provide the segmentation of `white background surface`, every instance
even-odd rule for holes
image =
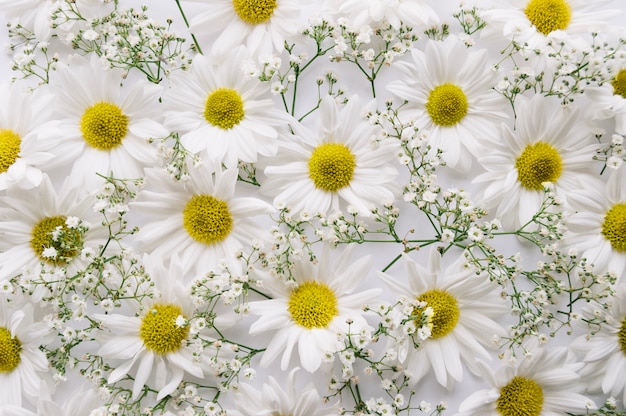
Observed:
[[[456,386],[451,393],[438,385],[432,376],[428,376],[416,387],[417,401],[426,400],[434,404],[444,399],[449,405],[448,415],[454,413],[460,402],[477,389],[486,387],[485,383],[465,369],[463,382]],[[361,77],[354,82],[350,75],[354,69],[352,66],[336,64],[326,62],[317,66],[308,76],[310,80],[327,69],[331,69],[340,74],[340,85],[347,84],[349,95],[355,93],[367,98],[370,92],[368,83]],[[374,270],[381,269],[398,254],[401,247],[394,245],[379,245],[358,246],[357,253],[365,255],[372,255],[374,267],[368,278],[368,286],[380,286]],[[181,34],[186,34],[186,30],[182,24],[182,19],[173,0],[148,1],[149,8],[148,15],[161,20],[167,17],[172,17]],[[464,188],[471,191],[472,187],[467,176],[452,174],[448,171],[442,171],[440,177],[443,188],[448,187]],[[453,21],[450,11],[454,9],[458,2],[450,0],[430,1],[444,20]],[[392,68],[385,72],[377,83],[380,104],[389,95],[384,92],[384,86],[387,81],[393,79],[395,72]],[[396,228],[400,231],[412,228],[429,227],[425,224],[415,223],[413,219],[401,214],[401,224]],[[531,251],[514,239],[510,239],[503,253],[510,254],[519,251],[526,253]],[[5,53],[2,57],[3,63],[0,67],[0,79],[7,80],[11,78],[11,71],[5,63],[11,58]],[[369,380],[361,376],[364,397],[368,397],[368,383],[379,384],[379,379],[373,376]],[[553,345],[568,345],[573,338],[564,336],[562,332]],[[322,375],[317,374],[310,377],[318,384],[321,395],[325,392]],[[285,374],[275,367],[267,372],[281,381],[286,379]],[[403,274],[403,265],[399,261],[388,273],[398,275]],[[614,0],[613,7],[626,10],[626,0]],[[308,5],[305,9],[315,10],[320,6],[311,1],[302,1]],[[250,339],[252,345],[263,345],[263,336]],[[120,0],[120,4],[140,6],[141,2],[126,0]],[[7,43],[6,29],[0,32],[0,42]],[[63,386],[62,390],[71,395],[74,385]],[[412,255],[417,259],[426,259],[425,252]],[[266,380],[259,369],[257,384]],[[304,372],[300,374],[300,382],[308,382]],[[621,24],[623,16],[614,18],[615,24]],[[531,264],[538,259],[530,257],[526,261]],[[306,88],[306,77],[300,86]],[[205,51],[209,49],[205,44],[201,45]],[[187,17],[192,15],[190,6]],[[494,353],[494,364],[498,364]],[[506,319],[501,322],[506,326]],[[278,112],[282,108],[277,105]],[[247,328],[245,324],[240,328]]]

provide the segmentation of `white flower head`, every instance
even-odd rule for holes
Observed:
[[[52,96],[47,88],[43,88],[34,92],[25,92],[19,84],[0,84],[0,96],[4,97],[0,104],[0,140],[2,144],[0,152],[0,190],[4,190],[11,186],[16,185],[22,188],[32,188],[38,186],[43,178],[42,169],[48,169],[52,164],[53,154],[43,151],[43,146],[37,134],[39,128],[53,117]]]
[[[498,3],[498,6],[482,12],[481,16],[488,24],[485,32],[486,36],[504,36],[509,39],[515,38],[518,43],[527,43],[530,49],[545,49],[551,39],[564,40],[574,35],[591,32],[590,28],[600,29],[607,26],[609,19],[617,12],[606,7],[610,2],[606,0],[600,0],[592,2],[584,0],[506,0]]]
[[[567,248],[576,248],[580,253],[581,258],[586,258],[589,264],[593,264],[597,273],[611,272],[619,276],[626,270],[626,240],[624,236],[624,224],[626,224],[626,177],[618,170],[612,172],[606,184],[571,192],[568,196],[568,203],[574,213],[566,218],[567,232],[564,239]]]
[[[212,56],[218,59],[223,59],[238,45],[245,44],[252,55],[261,55],[282,50],[285,39],[289,39],[295,32],[298,26],[301,10],[296,0],[272,0],[260,2],[249,0],[216,0],[209,2],[202,0],[186,0],[187,3],[201,3],[197,13],[190,21],[192,32],[202,40],[212,39],[212,47],[211,52]]]
[[[40,322],[35,322],[32,305],[28,303],[9,303],[4,296],[0,296],[0,348],[2,355],[0,362],[0,402],[3,406],[7,405],[22,406],[23,397],[34,403],[38,397],[44,375],[48,370],[48,362],[44,353],[39,349],[40,345],[44,344],[49,332],[47,324]]]
[[[137,178],[143,176],[143,167],[157,165],[159,161],[156,149],[147,139],[167,137],[168,132],[160,123],[162,110],[159,106],[160,87],[145,80],[139,80],[128,87],[120,85],[120,72],[114,69],[103,71],[100,64],[95,57],[88,61],[80,57],[72,59],[71,65],[59,68],[53,85],[57,101],[58,119],[40,134],[41,140],[46,143],[45,150],[53,154],[55,166],[69,166],[71,171],[69,175],[75,185],[83,184],[93,187],[101,185],[102,180],[97,174],[126,178]]]
[[[285,135],[281,137],[279,154],[274,158],[268,160],[264,172],[267,177],[261,188],[263,192],[274,196],[275,202],[284,201],[294,214],[306,210],[310,212],[326,214],[332,210],[344,210],[348,204],[361,215],[369,216],[373,207],[379,206],[386,201],[393,201],[399,192],[394,181],[398,171],[389,163],[395,154],[396,144],[391,139],[382,141],[375,146],[371,145],[369,138],[376,134],[377,128],[364,122],[361,116],[364,104],[356,97],[351,98],[345,108],[340,108],[330,96],[325,96],[320,105],[318,122],[314,133],[300,125],[294,125],[295,135]]]
[[[229,267],[230,272],[240,275],[242,266],[237,256],[238,251],[246,244],[269,237],[263,229],[254,221],[253,217],[271,213],[273,209],[270,205],[259,199],[251,197],[235,197],[235,189],[238,173],[236,169],[219,170],[215,172],[204,165],[190,171],[190,179],[184,184],[171,179],[163,170],[153,169],[146,171],[146,187],[141,190],[133,207],[146,214],[150,221],[142,227],[137,236],[144,249],[158,254],[168,259],[177,252],[186,268],[191,268],[200,275],[211,270],[216,271],[222,263]]]
[[[361,258],[354,262],[350,261],[351,249],[346,249],[332,265],[330,258],[330,249],[326,245],[319,262],[313,265],[307,258],[295,262],[293,273],[294,281],[289,285],[268,275],[264,281],[264,286],[274,297],[270,300],[250,302],[250,313],[260,317],[249,327],[252,335],[273,331],[273,337],[261,359],[261,364],[266,365],[272,362],[282,354],[280,365],[283,370],[288,368],[294,349],[298,352],[300,365],[309,372],[315,372],[320,366],[327,352],[337,352],[342,343],[340,335],[349,333],[357,333],[369,327],[363,315],[362,305],[373,302],[380,289],[371,289],[353,293],[354,289],[360,287],[360,283],[368,274],[371,264],[369,257]]]
[[[568,111],[562,108],[557,100],[544,97],[538,93],[529,99],[518,97],[516,126],[515,131],[503,124],[500,140],[493,142],[478,160],[487,172],[479,175],[474,179],[475,183],[483,184],[483,191],[479,193],[482,200],[478,203],[488,209],[495,208],[495,214],[507,229],[513,229],[527,223],[541,208],[545,188],[554,191],[559,198],[566,199],[570,192],[577,190],[597,187],[598,180],[592,176],[595,172],[591,162],[596,148],[591,139],[591,131],[584,123],[577,121],[578,115],[577,111]]]
[[[132,398],[136,400],[146,383],[157,390],[157,401],[174,392],[186,374],[203,378],[207,369],[200,365],[194,356],[195,350],[190,340],[191,335],[188,320],[194,315],[194,305],[189,300],[191,290],[183,285],[184,272],[179,258],[175,255],[170,262],[169,268],[164,267],[160,255],[144,255],[143,262],[146,270],[154,283],[156,290],[160,295],[153,298],[143,298],[141,305],[129,301],[130,306],[139,307],[139,315],[105,314],[93,314],[94,318],[102,323],[103,332],[98,337],[101,346],[97,354],[108,360],[119,363],[108,376],[108,383],[115,383],[131,373],[132,369],[136,366],[132,391]]]
[[[397,64],[401,74],[401,78],[388,84],[389,91],[408,103],[403,109],[402,114],[406,117],[412,119],[419,129],[428,133],[428,139],[433,149],[442,149],[444,159],[449,167],[462,171],[467,171],[471,165],[472,157],[481,155],[482,150],[481,139],[494,138],[495,126],[507,116],[502,111],[504,105],[500,98],[493,90],[497,74],[487,64],[487,50],[469,51],[463,43],[451,37],[442,42],[428,41],[423,52],[418,49],[412,49],[412,61]]]
[[[388,348],[399,350],[398,358],[413,375],[410,383],[415,383],[422,379],[432,367],[436,379],[441,385],[451,388],[454,380],[461,381],[463,374],[463,363],[475,372],[475,356],[489,359],[490,355],[485,347],[492,348],[491,338],[495,335],[505,335],[504,330],[492,319],[506,312],[506,307],[496,292],[496,288],[484,274],[477,275],[463,266],[464,259],[461,255],[455,262],[442,269],[440,253],[434,248],[430,252],[429,263],[425,268],[405,255],[406,277],[408,285],[398,278],[384,273],[378,274],[395,293],[413,297],[420,302],[425,302],[427,308],[415,308],[429,316],[430,333],[418,330],[417,336],[423,341],[418,349],[414,349],[412,341],[396,346],[392,340]]]
[[[565,347],[550,348],[541,346],[534,339],[524,344],[523,348],[532,359],[518,359],[512,366],[504,366],[495,372],[482,361],[478,362],[481,374],[489,384],[489,388],[475,392],[462,402],[459,408],[459,415],[466,416],[478,414],[492,416],[512,416],[521,414],[548,415],[566,413],[586,413],[589,400],[580,393],[583,388],[578,371],[582,364],[573,361],[573,357]]]
[[[252,163],[257,161],[258,155],[272,156],[276,153],[278,132],[286,125],[289,119],[275,108],[265,86],[252,78],[245,77],[241,69],[242,63],[249,59],[246,48],[240,46],[229,53],[229,59],[218,64],[204,55],[196,55],[189,71],[172,76],[171,81],[172,86],[164,100],[166,107],[166,126],[170,129],[181,133],[180,140],[187,150],[193,153],[197,153],[216,167],[223,165],[230,168],[236,168],[239,161]]]
[[[94,194],[86,194],[80,189],[69,186],[68,181],[57,191],[48,176],[44,175],[39,188],[27,190],[14,188],[7,191],[6,195],[0,197],[0,214],[4,220],[0,224],[0,232],[4,234],[0,242],[0,280],[10,279],[19,273],[23,268],[30,268],[37,274],[43,269],[50,271],[61,268],[72,274],[87,264],[80,254],[86,244],[96,246],[104,241],[106,230],[100,225],[101,221],[91,208],[95,200]],[[67,227],[67,219],[74,217],[97,225],[88,229]],[[44,290],[43,285],[37,289]]]

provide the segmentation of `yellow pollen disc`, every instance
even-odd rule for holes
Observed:
[[[5,327],[0,327],[0,373],[11,373],[20,363],[21,359],[20,354],[22,349],[21,344],[17,337],[12,337],[10,331]]]
[[[426,109],[432,120],[435,124],[448,127],[458,123],[466,116],[468,109],[468,103],[466,95],[460,87],[450,83],[445,83],[434,88],[429,94],[426,105]]]
[[[427,303],[426,307],[431,307],[433,311],[432,322],[431,337],[435,339],[440,338],[448,334],[454,329],[458,322],[460,316],[460,312],[457,299],[446,291],[438,289],[432,289],[419,296],[417,300]],[[418,308],[418,312],[421,312],[421,308]]]
[[[11,165],[15,162],[19,155],[21,147],[21,137],[11,130],[4,129],[0,131],[0,173],[6,172]]]
[[[498,412],[503,416],[539,416],[543,407],[544,397],[542,388],[534,380],[519,376],[515,376],[509,383],[500,389],[500,395],[496,402]]]
[[[316,147],[312,153],[308,163],[309,175],[313,182],[316,188],[329,192],[335,192],[343,187],[348,186],[352,178],[356,163],[355,157],[347,146],[337,143],[325,143]]]
[[[226,238],[231,232],[233,220],[226,202],[218,199],[210,195],[194,195],[188,202],[183,211],[183,224],[189,235],[197,241],[209,245],[220,242]]]
[[[554,147],[547,143],[540,141],[527,146],[516,160],[515,166],[518,172],[518,180],[524,188],[531,190],[543,190],[542,182],[556,182],[562,174],[562,160],[560,154]]]
[[[338,315],[338,306],[336,297],[333,291],[327,285],[313,281],[308,281],[301,284],[292,291],[288,301],[288,311],[295,322],[301,326],[309,329],[316,328],[326,328],[330,323],[334,317]]]
[[[229,129],[239,124],[244,117],[244,105],[243,100],[237,91],[225,88],[219,88],[211,93],[207,98],[205,105],[204,116],[208,123],[214,126],[224,129]]]
[[[615,95],[619,95],[626,99],[626,69],[621,69],[615,77],[611,83],[613,87]]]
[[[66,222],[67,216],[61,216],[46,217],[40,220],[32,229],[30,244],[34,252],[39,256],[40,260],[53,265],[66,265],[79,254],[83,247],[84,242],[83,237],[79,230],[66,227]],[[57,252],[56,258],[43,257],[43,253],[46,248],[54,248]],[[55,240],[52,235],[58,227],[60,230],[59,238]]]
[[[619,203],[614,205],[611,209],[609,209],[605,215],[601,231],[605,238],[610,242],[613,249],[619,252],[626,253],[626,203]]]
[[[182,308],[180,306],[171,304],[156,304],[148,311],[142,320],[140,331],[140,337],[147,348],[159,354],[165,354],[177,351],[182,346],[182,342],[186,339],[189,333],[189,326],[178,326],[176,321],[179,316],[184,317]]]
[[[127,133],[128,123],[128,118],[119,107],[114,104],[106,102],[99,102],[86,109],[81,119],[80,127],[84,140],[93,148],[100,150],[108,151],[120,145]]]
[[[569,4],[566,0],[530,0],[527,4],[524,12],[532,25],[536,27],[538,31],[546,35],[556,30],[565,30],[569,25],[571,18],[571,8]]]
[[[625,355],[626,355],[626,318],[625,316],[621,323],[620,329],[618,333],[618,337],[620,348]]]
[[[236,13],[240,19],[249,24],[257,24],[267,22],[271,17],[277,5],[277,0],[232,0],[233,6]]]

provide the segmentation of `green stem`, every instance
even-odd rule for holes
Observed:
[[[175,0],[176,3],[185,24],[188,29],[190,28],[190,25],[180,3],[180,0]],[[202,50],[194,34],[192,33],[191,32],[191,36],[198,53],[203,54]]]

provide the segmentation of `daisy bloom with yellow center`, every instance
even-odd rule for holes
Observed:
[[[42,151],[42,145],[39,141],[37,135],[37,128],[50,119],[52,115],[52,102],[54,98],[45,87],[29,92],[24,91],[20,85],[4,83],[0,87],[0,94],[3,98],[0,103],[0,190],[4,190],[8,187],[14,185],[24,188],[30,188],[38,186],[42,179],[42,169],[46,169],[50,164],[53,155]]]
[[[370,216],[372,209],[394,200],[398,190],[394,181],[398,171],[389,163],[393,157],[397,144],[389,139],[380,139],[380,130],[363,119],[363,108],[370,105],[361,102],[357,97],[352,97],[345,107],[340,108],[332,98],[328,96],[321,101],[315,133],[300,125],[294,125],[295,136],[285,135],[281,137],[279,154],[274,158],[267,160],[264,172],[267,178],[261,185],[262,192],[274,196],[274,204],[287,206],[294,214],[305,211],[311,214],[326,213],[335,210],[345,210],[349,205],[361,215]]]
[[[175,253],[179,255],[183,264],[201,275],[211,270],[216,271],[222,262],[229,267],[231,272],[236,273],[242,269],[237,254],[246,244],[269,237],[268,231],[260,227],[253,218],[273,212],[272,206],[261,200],[253,197],[235,197],[238,170],[234,169],[213,171],[204,165],[190,170],[190,179],[185,182],[174,181],[163,169],[146,169],[146,186],[139,194],[133,206],[146,221],[136,236],[145,252],[154,252],[167,260]]]
[[[24,398],[32,403],[36,403],[44,374],[48,371],[48,362],[44,353],[39,349],[40,345],[45,344],[48,333],[48,326],[40,321],[35,323],[32,304],[18,300],[9,302],[1,295],[0,300],[0,402],[3,406],[8,405],[21,406]]]
[[[51,273],[60,272],[72,276],[79,270],[84,269],[91,260],[82,256],[83,249],[98,251],[98,246],[104,243],[108,232],[101,225],[101,217],[93,209],[96,199],[93,194],[87,194],[81,189],[69,186],[67,181],[57,193],[48,176],[44,175],[42,182],[38,188],[27,190],[13,188],[8,190],[6,195],[0,198],[0,233],[3,237],[0,241],[0,281],[7,280],[23,272],[34,274],[45,271]]]
[[[246,45],[251,54],[257,56],[282,51],[285,39],[289,39],[297,31],[301,8],[296,0],[215,0],[208,2],[204,0],[184,0],[188,3],[202,3],[195,10],[194,16],[190,22],[192,31],[202,42],[211,38],[212,49],[212,56],[217,57],[223,57],[239,45]]]
[[[108,378],[108,383],[115,383],[131,373],[132,368],[136,365],[131,399],[137,399],[144,386],[148,385],[158,391],[156,401],[160,400],[175,391],[185,375],[202,378],[204,374],[201,355],[193,355],[196,348],[191,345],[190,338],[191,321],[195,312],[190,298],[191,290],[183,285],[184,273],[181,261],[175,255],[167,268],[163,266],[161,256],[154,254],[143,256],[143,263],[153,283],[153,297],[143,297],[141,303],[127,302],[130,309],[135,309],[136,314],[126,315],[113,313],[109,314],[93,314],[94,319],[101,322],[102,333],[98,337],[101,347],[96,354],[115,364]]]
[[[593,135],[589,127],[581,121],[578,113],[571,109],[563,109],[558,100],[544,97],[538,94],[531,98],[519,97],[516,106],[517,117],[515,131],[503,124],[500,139],[492,144],[478,160],[486,172],[479,175],[474,179],[474,183],[479,183],[484,188],[479,193],[481,201],[476,201],[486,208],[494,211],[506,229],[516,229],[525,224],[540,210],[544,196],[544,184],[551,183],[557,196],[564,200],[571,191],[597,186],[598,181],[593,175],[595,171],[592,163],[596,148],[592,140]]]
[[[403,24],[416,29],[431,26],[435,24],[439,21],[438,15],[429,4],[428,0],[328,0],[328,4],[327,9],[331,12],[349,16],[351,25],[356,28],[366,25],[374,27],[385,22],[397,29]]]
[[[502,367],[495,372],[480,360],[481,375],[488,384],[489,388],[475,392],[460,404],[458,416],[476,416],[480,415],[495,416],[548,416],[560,414],[587,414],[589,399],[579,393],[584,389],[578,371],[583,363],[575,362],[568,348],[564,347],[549,348],[541,346],[533,339],[522,346],[527,353],[518,357],[515,365]]]
[[[271,375],[259,390],[246,383],[241,384],[235,400],[238,410],[231,413],[235,416],[282,415],[297,416],[336,416],[339,411],[336,407],[325,404],[318,392],[311,383],[299,389],[296,384],[296,376],[300,370],[297,366],[287,374],[287,379],[281,384]],[[228,411],[229,416],[232,411]]]
[[[401,113],[403,117],[414,121],[415,126],[428,135],[428,139],[433,149],[440,149],[444,151],[443,158],[448,166],[459,171],[467,171],[471,166],[473,157],[481,155],[483,148],[481,142],[485,139],[493,138],[497,125],[507,117],[501,110],[506,107],[500,96],[492,90],[496,82],[497,73],[487,65],[487,50],[471,51],[462,43],[451,36],[444,41],[428,41],[424,50],[412,49],[412,60],[396,65],[400,72],[399,79],[388,83],[388,90],[401,99],[408,101]]]
[[[273,299],[249,302],[250,314],[260,317],[250,326],[250,335],[269,333],[273,334],[261,359],[261,365],[265,366],[273,362],[281,355],[280,367],[284,372],[289,366],[293,352],[297,351],[300,365],[308,372],[313,373],[320,367],[324,354],[336,352],[343,344],[340,335],[349,333],[357,334],[370,328],[363,314],[362,306],[375,301],[380,289],[370,289],[356,292],[355,288],[361,287],[371,268],[371,261],[369,257],[364,257],[352,262],[350,248],[339,253],[336,262],[331,263],[331,249],[326,246],[319,258],[319,263],[313,264],[306,258],[294,263],[293,276],[295,280],[287,282],[268,275],[263,281],[264,288]]]
[[[591,101],[588,112],[591,118],[595,120],[601,120],[614,119],[615,124],[614,131],[621,135],[626,135],[626,61],[624,63],[614,70],[610,81],[605,83],[601,86],[593,87],[589,87],[585,89],[585,94]]]
[[[580,354],[585,365],[579,373],[585,382],[588,392],[593,393],[601,392],[612,397],[618,397],[622,395],[622,403],[626,402],[626,380],[623,376],[626,371],[626,285],[622,283],[615,288],[616,295],[607,310],[603,305],[593,305],[582,310],[584,318],[592,320],[597,317],[596,312],[601,310],[605,319],[599,326],[599,330],[593,332],[593,336],[581,336],[574,341],[572,345],[573,350]]]
[[[170,89],[164,100],[167,110],[165,114],[167,128],[180,133],[181,144],[192,153],[200,153],[214,165],[236,168],[239,161],[257,162],[257,155],[272,156],[276,153],[278,131],[282,128],[286,128],[288,120],[284,113],[275,108],[268,91],[258,80],[244,76],[241,65],[247,57],[246,48],[240,47],[232,51],[227,61],[218,63],[202,55],[196,55],[189,71],[172,76]]]
[[[124,178],[135,178],[143,176],[143,167],[158,165],[159,159],[155,147],[148,143],[148,139],[168,136],[168,132],[160,123],[162,112],[159,103],[161,88],[145,80],[138,80],[128,87],[121,87],[122,73],[116,69],[104,70],[96,57],[88,61],[77,56],[69,66],[61,68],[55,73],[54,90],[57,100],[58,117],[42,135],[47,151],[54,154],[56,166],[71,166],[70,177],[74,183],[95,186],[103,181],[96,173]]]
[[[378,274],[397,296],[412,297],[434,310],[431,319],[431,336],[422,342],[419,348],[415,349],[412,343],[406,342],[399,345],[392,343],[387,348],[397,350],[399,360],[411,374],[411,383],[420,382],[432,368],[438,383],[449,389],[453,388],[454,380],[461,381],[463,377],[463,367],[467,365],[472,372],[477,372],[474,364],[478,357],[489,360],[491,355],[486,348],[493,346],[492,337],[505,335],[505,331],[493,319],[506,313],[507,308],[498,294],[497,288],[484,273],[477,274],[472,270],[464,267],[464,257],[459,255],[455,262],[444,268],[441,263],[441,256],[435,248],[429,252],[429,260],[426,268],[405,255],[405,277],[401,278],[385,273]]]
[[[546,45],[546,39],[555,36],[566,36],[589,33],[593,30],[598,30],[607,25],[607,20],[614,16],[617,11],[606,9],[611,0],[599,0],[591,2],[586,0],[504,0],[499,2],[497,7],[484,11],[481,16],[488,23],[484,35],[504,36],[509,39],[515,38],[519,42],[526,42],[530,48],[540,48]]]
[[[610,272],[619,277],[626,269],[626,179],[622,171],[618,170],[611,175],[605,186],[595,187],[590,187],[569,193],[567,201],[573,214],[566,217],[566,224],[568,231],[565,235],[564,240],[568,247],[578,249],[581,258],[586,258],[589,264],[593,264],[598,273]]]

